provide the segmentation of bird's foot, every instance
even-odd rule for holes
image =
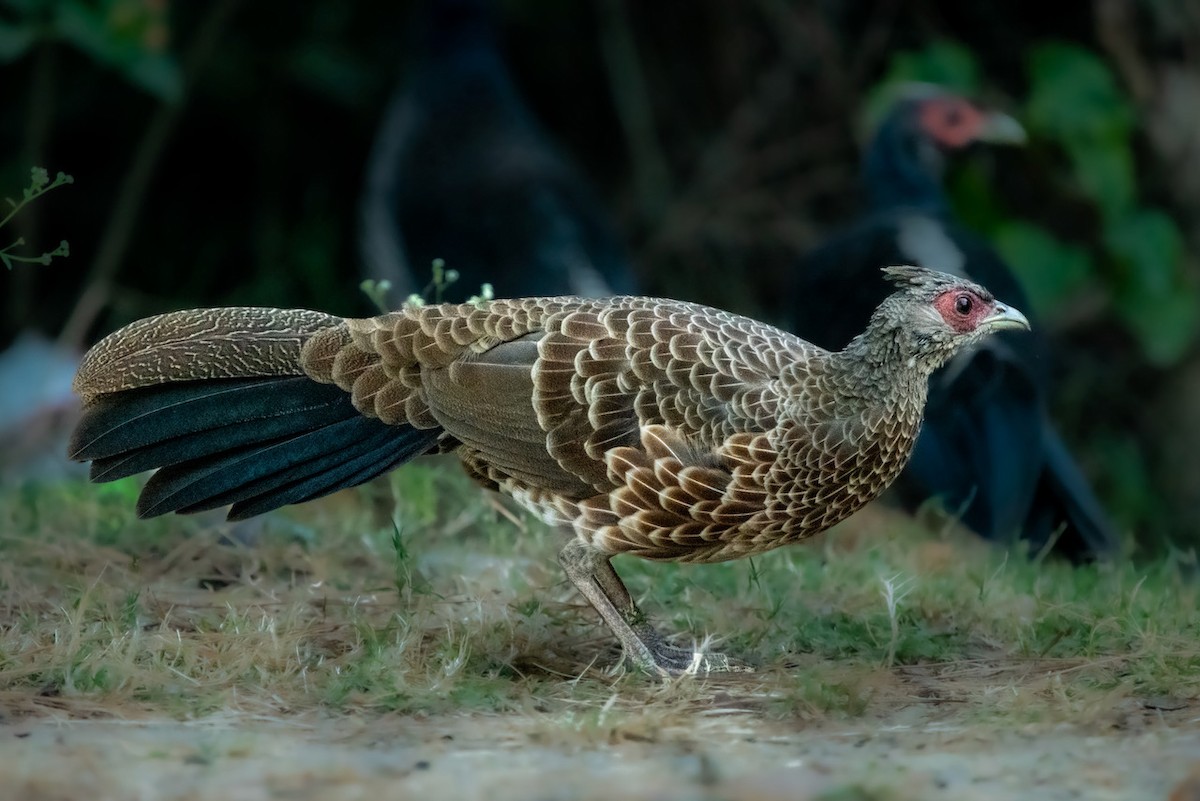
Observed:
[[[647,627],[637,632],[644,647],[627,654],[639,667],[664,676],[701,675],[723,673],[754,673],[755,667],[749,663],[726,654],[699,649],[681,648],[667,644],[657,633]]]
[[[562,549],[559,558],[568,576],[610,627],[620,643],[627,661],[648,672],[664,676],[672,676],[754,671],[750,664],[719,653],[709,652],[703,648],[686,649],[670,645],[647,620],[610,564],[608,554],[599,551],[573,537]]]
[[[669,654],[657,653],[655,660],[655,671],[665,676],[700,675],[727,673],[751,673],[756,669],[749,663],[722,653],[694,651],[686,649],[672,648]]]

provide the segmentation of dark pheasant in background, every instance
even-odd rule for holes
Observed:
[[[393,306],[428,285],[432,260],[440,258],[461,276],[443,299],[462,300],[478,292],[481,283],[492,283],[497,297],[567,294],[596,297],[636,291],[628,258],[613,226],[586,181],[548,139],[523,102],[499,52],[489,3],[484,0],[430,0],[420,9],[409,41],[414,54],[406,81],[386,109],[368,165],[361,211],[361,249],[367,277],[391,281]]]
[[[1049,360],[1047,341],[1034,331],[1008,331],[963,354],[932,380],[925,423],[908,468],[896,484],[907,504],[915,506],[936,495],[973,530],[990,539],[1026,538],[1038,550],[1058,535],[1053,547],[1072,558],[1111,553],[1118,547],[1118,539],[1088,483],[1048,417]],[[975,280],[1022,307],[1029,305],[1012,272],[987,245],[955,222],[941,184],[945,158],[977,142],[1020,143],[1025,136],[1016,121],[1005,115],[986,112],[965,99],[931,87],[920,87],[892,107],[864,155],[863,180],[871,202],[867,216],[808,255],[796,272],[791,330],[824,347],[839,348],[852,338],[889,290],[878,274],[882,264],[910,263]]]
[[[624,552],[652,559],[713,562],[759,553],[822,532],[878,495],[904,466],[919,428],[930,374],[963,347],[998,329],[1028,326],[1024,317],[973,282],[909,266],[886,270],[897,287],[843,351],[832,353],[757,321],[689,303],[631,297],[592,300],[564,297],[411,308],[369,319],[342,319],[317,312],[238,307],[178,312],[136,322],[104,339],[85,356],[74,384],[86,407],[69,449],[73,459],[90,462],[93,480],[111,480],[157,467],[137,502],[140,516],[231,506],[230,518],[242,518],[360,484],[425,452],[454,452],[479,484],[505,493],[570,536],[559,557],[569,577],[614,631],[631,661],[660,673],[730,669],[729,659],[670,646],[646,621],[610,564],[610,557]]]

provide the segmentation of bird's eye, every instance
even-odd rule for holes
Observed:
[[[968,294],[960,294],[955,300],[955,311],[959,314],[965,316],[969,314],[973,307],[973,300]]]
[[[945,116],[945,123],[951,127],[955,127],[962,123],[964,118],[962,110],[956,106],[952,106],[947,109]]]

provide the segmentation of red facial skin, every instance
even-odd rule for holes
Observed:
[[[948,325],[958,333],[968,333],[975,330],[985,318],[994,312],[996,304],[994,300],[986,299],[969,289],[953,289],[939,294],[933,301],[934,306]]]
[[[964,148],[976,140],[986,121],[985,114],[968,101],[958,97],[939,97],[922,102],[919,111],[919,125],[941,148],[953,150]]]

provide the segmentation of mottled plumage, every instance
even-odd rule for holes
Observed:
[[[232,503],[231,516],[242,517],[361,482],[425,451],[453,451],[480,485],[505,492],[539,516],[575,534],[561,558],[572,578],[618,634],[632,659],[666,672],[686,669],[694,657],[665,645],[645,624],[607,560],[617,554],[698,562],[721,561],[769,550],[825,530],[879,494],[904,466],[920,424],[929,374],[962,346],[997,328],[1027,324],[975,283],[916,268],[894,267],[887,272],[899,289],[881,304],[865,331],[840,352],[830,352],[754,320],[686,302],[632,297],[593,300],[563,297],[417,307],[367,319],[343,320],[314,312],[261,309],[218,309],[177,312],[137,322],[103,340],[85,357],[75,383],[86,409],[71,446],[72,458],[93,461],[93,477],[103,480],[160,466],[139,500],[139,514],[191,511]]]

